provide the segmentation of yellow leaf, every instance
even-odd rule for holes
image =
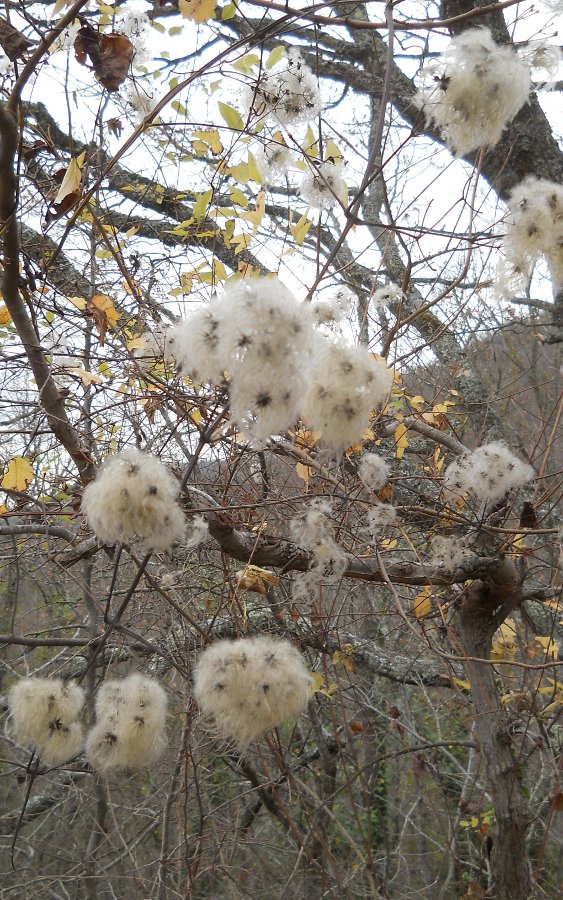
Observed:
[[[265,192],[261,191],[257,196],[255,209],[247,212],[241,215],[240,218],[249,221],[253,226],[253,234],[255,234],[263,219],[265,212]]]
[[[58,13],[67,6],[71,5],[74,0],[56,0],[54,8],[54,14]]]
[[[334,652],[332,658],[333,664],[342,664],[347,671],[352,673],[356,671],[356,665],[353,658],[354,650],[353,646],[349,644],[344,644],[341,649]]]
[[[3,516],[7,511],[7,506],[4,504],[0,504],[0,516]]]
[[[67,371],[72,374],[76,375],[81,378],[84,385],[88,386],[95,383],[100,383],[104,380],[100,376],[93,373],[85,370],[79,367],[74,368],[69,368]]]
[[[180,12],[183,17],[195,22],[200,23],[208,20],[214,16],[216,4],[216,0],[179,0],[178,7]]]
[[[236,109],[218,100],[218,107],[220,114],[230,128],[240,131],[244,129],[244,123],[240,114]]]
[[[9,490],[24,491],[33,479],[34,475],[32,466],[28,460],[20,456],[11,459],[8,464],[0,485]]]
[[[332,139],[328,139],[325,146],[324,155],[325,160],[330,160],[339,163],[344,161],[344,157],[341,151],[337,145]]]
[[[452,677],[451,680],[454,684],[462,690],[468,692],[472,689],[469,681]]]
[[[3,304],[0,308],[0,325],[4,325],[8,324],[11,320],[11,316],[6,306]]]
[[[318,145],[316,141],[315,136],[310,125],[307,130],[304,142],[302,148],[306,154],[310,159],[314,159],[318,158],[319,154]]]
[[[548,636],[535,635],[535,639],[541,646],[544,651],[546,656],[551,657],[555,659],[558,658],[560,643]]]
[[[216,129],[209,129],[207,130],[198,130],[194,131],[194,138],[198,139],[199,142],[203,142],[211,151],[213,155],[220,155],[223,151],[223,146],[219,137],[219,135]],[[193,146],[196,142],[192,141]]]
[[[213,195],[213,189],[211,188],[200,194],[196,195],[196,201],[193,208],[193,215],[195,219],[199,219],[203,217],[206,212]]]
[[[417,395],[413,397],[407,397],[410,404],[416,411],[421,412],[426,402],[423,396]]]
[[[306,236],[313,223],[307,219],[306,215],[304,213],[295,225],[290,222],[289,225],[290,230],[294,239],[299,246],[303,244]]]
[[[306,483],[309,479],[312,473],[312,468],[302,463],[297,463],[295,468],[297,476]]]
[[[387,538],[380,541],[378,545],[380,549],[387,550],[391,550],[396,547],[398,543],[397,539],[389,539]]]
[[[85,151],[76,159],[72,158],[69,163],[58,192],[54,200],[54,205],[59,205],[69,195],[78,191],[81,183],[81,169],[85,156]]]
[[[108,323],[109,327],[114,327],[121,315],[121,313],[116,310],[112,299],[108,296],[103,294],[97,294],[92,297],[91,302],[92,306],[104,313]]]
[[[428,616],[432,611],[432,604],[430,598],[432,588],[430,585],[426,585],[423,589],[412,602],[412,612],[418,619],[422,619]]]
[[[406,434],[408,429],[403,423],[399,423],[395,430],[394,434],[396,449],[396,456],[399,460],[404,456],[404,450],[408,447],[409,443]]]
[[[71,297],[67,298],[70,303],[80,310],[86,309],[86,301],[84,298],[76,296],[77,297]]]

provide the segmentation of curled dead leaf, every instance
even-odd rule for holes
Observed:
[[[244,569],[237,572],[235,577],[237,585],[241,590],[246,590],[255,592],[263,595],[267,594],[268,585],[279,585],[281,578],[268,570],[252,565],[247,565]]]
[[[117,91],[127,76],[128,70],[135,51],[133,45],[127,36],[113,32],[109,33],[100,33],[87,22],[83,21],[82,26],[76,38],[74,46],[76,59],[82,65],[86,66],[88,58],[98,81],[110,92]]]

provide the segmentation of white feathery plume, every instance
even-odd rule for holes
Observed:
[[[297,50],[291,49],[279,68],[262,76],[243,91],[243,103],[252,118],[270,116],[283,126],[288,127],[309,122],[318,115],[322,107],[319,88],[317,80]]]
[[[311,308],[314,320],[317,325],[326,325],[330,326],[338,324],[352,312],[354,301],[354,296],[348,288],[341,287],[334,296],[327,300],[316,300],[311,303]]]
[[[135,673],[119,681],[108,681],[101,686],[96,696],[96,723],[87,736],[86,745],[86,755],[93,768],[105,774],[111,771],[149,767],[159,759],[166,746],[165,728],[167,704],[166,692],[158,682],[139,673]]]
[[[365,453],[362,457],[360,461],[358,470],[360,478],[368,489],[377,490],[384,486],[389,481],[389,467],[385,461],[381,457],[374,453]]]
[[[294,154],[287,145],[284,140],[281,132],[276,132],[271,139],[265,141],[262,147],[254,155],[255,163],[264,184],[275,184],[286,177],[288,170],[295,162],[295,158]]]
[[[294,518],[291,523],[291,532],[294,539],[305,549],[311,551],[313,557],[308,574],[309,578],[303,579],[309,587],[313,575],[317,585],[320,580],[330,583],[338,582],[343,576],[348,566],[347,554],[335,541],[333,536],[334,530],[329,518],[331,507],[327,501],[320,500],[312,503],[299,515]]]
[[[464,542],[462,538],[437,535],[432,538],[431,545],[431,561],[435,564],[441,563],[447,572],[452,572],[466,561],[471,555],[471,551]]]
[[[381,359],[377,359],[366,348],[322,340],[315,343],[313,361],[314,369],[307,383],[307,389],[302,401],[301,416],[312,429],[321,433],[321,438],[325,445],[337,453],[358,442],[369,424],[370,413],[385,402],[392,385],[393,374]]]
[[[451,40],[442,63],[437,63],[426,68],[422,74],[423,83],[415,99],[430,122],[437,126],[450,149],[458,156],[462,156],[482,146],[496,145],[504,129],[528,99],[530,88],[530,70],[511,47],[496,44],[489,30],[485,28],[474,28],[465,31]]]
[[[312,316],[308,305],[298,302],[277,278],[249,278],[227,285],[221,298],[216,300],[174,329],[172,336],[174,354],[185,370],[194,376],[219,381],[223,372],[229,372],[231,411],[238,428],[256,442],[263,442],[272,434],[285,431],[297,417],[299,403],[307,382],[307,371],[313,333]]]
[[[533,266],[540,256],[544,256],[549,266],[555,293],[563,286],[563,185],[529,176],[512,190],[509,202],[509,215],[506,228],[505,251],[510,265],[529,275]]]
[[[309,174],[305,176],[300,185],[299,190],[301,195],[311,208],[320,209],[329,209],[339,203],[346,205],[348,193],[347,185],[342,177],[342,163],[333,161],[329,159],[320,163],[315,163]]]
[[[19,681],[9,690],[8,699],[12,731],[16,740],[24,746],[35,751],[50,765],[58,765],[78,754],[84,745],[82,729],[78,721],[84,702],[84,691],[74,682],[65,682],[61,679],[30,677]]]
[[[381,529],[395,525],[397,520],[397,511],[392,505],[388,504],[380,503],[368,510],[366,514],[366,525],[367,529],[371,534],[376,536],[380,534]]]
[[[379,287],[374,291],[370,303],[376,308],[386,308],[392,303],[400,302],[405,299],[405,295],[400,287],[391,282],[383,286]]]
[[[449,465],[445,472],[443,482],[446,493],[458,497],[470,492],[478,499],[492,503],[501,499],[508,491],[521,487],[536,476],[532,467],[519,459],[501,442],[492,442],[465,454]]]
[[[129,448],[109,458],[98,471],[94,480],[85,489],[82,502],[82,510],[86,515],[90,525],[100,541],[109,544],[130,542],[136,534],[148,550],[161,551],[170,549],[174,542],[182,537],[185,527],[184,515],[178,503],[179,484],[166,467],[158,458],[133,448]]]
[[[286,720],[295,717],[305,710],[311,695],[312,679],[301,654],[288,640],[277,640],[267,637],[219,641],[204,650],[194,673],[194,695],[203,714],[211,720],[218,735],[234,742],[241,751],[264,733],[283,724]]]

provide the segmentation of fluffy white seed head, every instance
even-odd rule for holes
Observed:
[[[203,515],[195,515],[191,520],[189,524],[189,537],[184,546],[188,550],[197,548],[206,542],[209,536],[209,531],[208,524]]]
[[[167,550],[182,536],[185,526],[184,515],[178,503],[178,483],[163,463],[155,457],[134,448],[129,448],[107,459],[98,472],[93,482],[87,486],[83,494],[82,509],[100,542],[111,544],[131,541],[136,534],[148,549],[155,551]]]
[[[273,434],[285,431],[297,417],[300,400],[305,390],[313,333],[313,320],[309,306],[298,302],[287,288],[276,278],[249,278],[227,285],[221,298],[213,301],[206,309],[195,314],[196,327],[192,329],[192,319],[187,320],[174,331],[174,354],[188,372],[217,381],[225,370],[229,374],[231,411],[239,430],[260,443]],[[200,327],[203,320],[208,323],[204,329]]]
[[[544,40],[529,41],[525,49],[520,54],[526,63],[531,67],[534,84],[534,89],[551,89],[556,81],[563,58],[560,48],[554,44],[549,44]]]
[[[354,296],[348,288],[341,287],[334,296],[327,300],[317,300],[312,302],[311,308],[315,323],[318,325],[326,325],[331,326],[339,323],[344,319],[351,314],[354,304]]]
[[[428,67],[423,73],[423,82],[415,101],[422,107],[428,120],[439,128],[446,143],[457,156],[462,156],[480,147],[496,144],[505,128],[528,99],[530,87],[530,69],[510,47],[496,44],[489,30],[484,28],[467,29],[451,40],[443,62]]]
[[[258,737],[304,711],[311,695],[311,677],[301,653],[287,640],[276,640],[268,637],[218,641],[204,651],[194,673],[194,694],[203,714],[211,720],[216,731],[221,737],[233,741],[241,751]]]
[[[88,735],[86,743],[86,755],[93,768],[103,773],[124,769],[136,769],[151,766],[160,758],[166,746],[165,728],[167,704],[166,692],[158,682],[136,672],[123,680],[106,682],[100,687],[96,699],[96,724]]]
[[[431,559],[434,564],[441,564],[447,572],[452,572],[466,561],[471,556],[471,552],[462,538],[438,535],[432,538],[431,547]]]
[[[348,564],[347,555],[333,538],[334,529],[330,520],[331,507],[327,501],[321,500],[312,503],[299,515],[291,521],[291,534],[298,544],[311,552],[313,557],[310,566],[309,573],[317,582],[321,580],[330,583],[338,582],[343,576]]]
[[[505,248],[509,264],[529,275],[532,267],[542,255],[548,263],[556,293],[563,285],[563,186],[555,182],[535,178],[531,175],[512,191],[509,203],[509,214],[506,229]]]
[[[447,493],[456,496],[471,492],[477,499],[494,503],[504,496],[508,491],[522,486],[533,479],[535,474],[533,468],[519,459],[501,442],[492,442],[466,454],[448,466],[445,472],[443,484]]]
[[[82,733],[77,721],[84,703],[84,691],[74,682],[65,682],[60,679],[54,679],[30,677],[20,681],[12,687],[8,695],[12,731],[15,739],[24,746],[35,751],[50,764],[55,765],[66,761],[80,751],[82,743],[78,746]]]
[[[311,208],[320,209],[328,209],[340,203],[346,205],[348,193],[347,185],[342,177],[342,164],[328,159],[314,167],[302,181],[299,190],[301,195]]]
[[[392,304],[404,300],[404,294],[400,287],[391,282],[376,289],[371,298],[371,304],[376,308],[385,308]]]
[[[359,475],[366,487],[372,490],[377,490],[384,486],[389,480],[389,468],[386,462],[381,457],[374,453],[365,453],[360,460],[359,469]]]
[[[271,140],[266,140],[261,148],[254,155],[256,166],[264,184],[277,184],[286,178],[289,168],[294,165],[295,159],[294,154],[287,145],[284,140],[281,132],[277,132],[273,136]]]
[[[75,720],[66,725],[56,721],[49,725],[49,732],[45,739],[37,748],[42,760],[47,764],[53,766],[58,766],[65,763],[82,752],[84,748],[84,734],[81,724]]]
[[[376,536],[380,534],[381,529],[395,525],[397,520],[397,510],[391,505],[382,503],[370,508],[366,514],[366,526],[368,531],[372,534]]]
[[[243,93],[243,104],[252,118],[271,117],[285,127],[289,127],[309,122],[318,115],[322,107],[319,88],[317,80],[297,50],[290,50],[280,66],[270,73],[265,74],[257,81],[248,86]]]
[[[301,416],[312,429],[320,432],[323,443],[337,453],[360,440],[369,423],[370,413],[385,401],[392,385],[393,375],[382,360],[376,359],[366,348],[323,340],[317,342],[314,355],[314,367],[302,403]]]

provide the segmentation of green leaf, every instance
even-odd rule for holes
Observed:
[[[236,109],[218,100],[218,106],[220,114],[229,127],[235,130],[239,130],[240,131],[244,129],[244,123],[240,114]]]
[[[266,68],[271,69],[281,60],[285,53],[285,47],[282,45],[276,45],[270,53],[266,62]]]

